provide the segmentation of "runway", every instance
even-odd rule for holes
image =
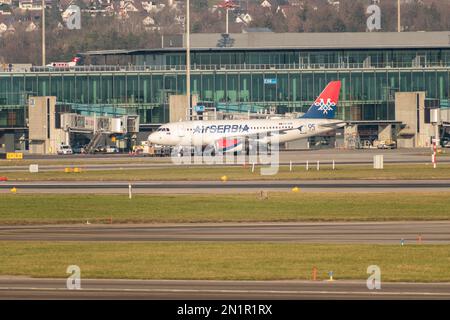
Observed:
[[[14,187],[21,193],[67,193],[90,194],[95,193],[118,194],[128,194],[130,183],[134,193],[152,194],[165,193],[190,193],[253,192],[261,190],[270,191],[289,191],[294,187],[298,187],[302,191],[308,191],[361,192],[411,191],[450,191],[450,180],[374,180],[296,180],[230,181],[226,182],[218,181],[141,181],[137,182],[75,181],[35,182],[0,182],[0,192],[7,193]]]
[[[0,226],[0,241],[251,241],[313,243],[345,243],[368,244],[400,244],[401,239],[404,239],[404,244],[418,244],[420,235],[420,244],[450,244],[450,221],[425,222],[406,222],[328,223],[221,223],[187,224],[106,225],[99,224],[79,225],[10,226]]]
[[[390,283],[382,282],[380,290],[368,290],[365,281],[349,281],[339,280],[331,282],[325,281],[225,281],[191,280],[90,280],[81,278],[81,290],[68,290],[66,286],[66,279],[38,279],[14,277],[1,277],[0,282],[0,299],[184,299],[202,300],[249,299],[266,299],[270,300],[281,299],[410,299],[450,299],[450,283],[429,284],[425,283]]]

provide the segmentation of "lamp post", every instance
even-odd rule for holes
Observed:
[[[433,149],[432,154],[432,158],[433,168],[436,168],[437,158],[436,160],[437,150],[439,148],[440,142],[439,131],[440,113],[440,109],[438,108],[432,108],[434,109],[430,109],[430,121],[434,128],[435,133],[434,134],[434,138],[432,141],[432,145]]]
[[[187,6],[186,11],[186,95],[187,103],[189,114],[190,115],[192,114],[191,105],[191,99],[190,78],[190,10],[190,2],[191,1],[187,0],[186,5]]]
[[[45,67],[46,63],[46,53],[45,34],[45,0],[42,0],[42,66]]]
[[[397,31],[400,32],[401,32],[401,11],[400,11],[401,9],[400,0],[397,0],[397,7],[398,11],[397,18],[398,22],[397,20]]]
[[[226,34],[229,34],[229,9],[227,6],[226,11]]]
[[[224,2],[220,4],[220,7],[225,8],[226,16],[226,30],[225,34],[229,34],[229,10],[233,10],[234,8],[239,7],[235,4],[234,4],[232,0],[225,0]]]

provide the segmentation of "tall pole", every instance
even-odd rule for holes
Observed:
[[[398,19],[397,24],[397,31],[400,32],[401,32],[401,11],[400,11],[401,9],[400,0],[398,0],[397,3],[398,14],[397,21]]]
[[[46,54],[45,47],[46,49],[45,38],[45,0],[42,0],[42,66],[45,66],[46,64]]]
[[[191,1],[187,0],[186,5],[187,6],[186,11],[186,94],[187,104],[189,112],[189,115],[191,115],[191,99],[190,78],[190,12],[189,14],[190,6],[190,2]]]
[[[226,8],[226,34],[229,34],[229,10],[230,9]]]

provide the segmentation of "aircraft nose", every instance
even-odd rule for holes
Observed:
[[[151,143],[157,143],[158,138],[158,134],[157,132],[153,132],[155,133],[150,134],[148,138],[148,141]]]

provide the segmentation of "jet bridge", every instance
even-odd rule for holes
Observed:
[[[135,136],[139,131],[139,115],[133,115],[108,116],[104,115],[85,115],[73,112],[64,112],[61,106],[57,107],[56,97],[52,96],[44,96],[40,97],[29,97],[28,106],[28,116],[27,123],[29,134],[29,149],[30,153],[44,154],[55,154],[61,144],[67,144],[73,146],[84,146],[88,143],[93,151],[99,144],[108,140],[100,137],[120,136],[118,141],[123,144],[127,138],[131,141],[130,136]],[[77,134],[83,138],[83,143],[76,141]]]
[[[90,137],[90,141],[84,148],[86,153],[93,153],[97,147],[103,143],[108,135],[118,135],[122,136],[139,132],[139,116],[135,115],[127,115],[118,117],[98,116],[87,116],[74,113],[63,113],[61,116],[61,127],[67,135],[66,143],[70,144],[69,142],[71,133],[78,133]]]

